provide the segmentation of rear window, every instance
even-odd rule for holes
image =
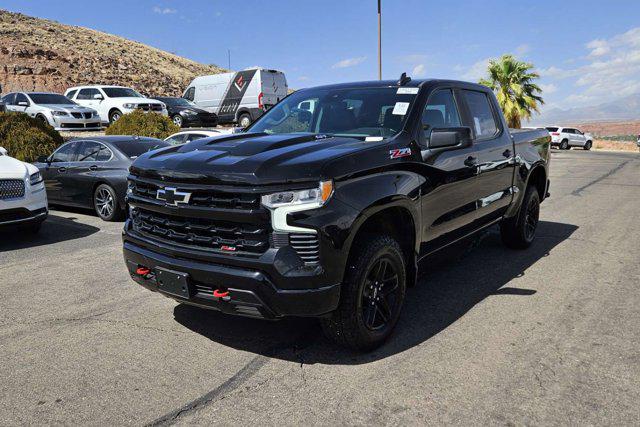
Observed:
[[[116,148],[130,158],[136,158],[145,153],[157,149],[169,146],[171,145],[167,142],[163,141],[132,140],[130,141],[119,141],[112,143]]]
[[[557,132],[559,128],[557,127],[547,127],[546,130],[550,132]]]

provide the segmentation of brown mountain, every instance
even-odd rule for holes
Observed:
[[[51,21],[0,10],[0,82],[3,92],[22,90],[27,91],[52,91],[61,93],[70,86],[89,84],[110,84],[128,86],[148,95],[180,95],[194,76],[219,73],[227,71],[216,66],[201,64],[137,42],[86,28],[66,25]]]

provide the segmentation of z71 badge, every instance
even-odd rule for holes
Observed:
[[[390,159],[395,159],[403,157],[411,156],[412,152],[410,147],[407,148],[395,149],[389,151],[390,157]]]

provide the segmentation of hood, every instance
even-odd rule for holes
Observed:
[[[215,114],[208,111],[194,106],[171,106],[167,105],[167,108],[172,111],[177,112],[192,111],[199,114]]]
[[[56,111],[63,111],[68,113],[73,112],[78,112],[85,113],[94,112],[94,110],[90,108],[77,105],[52,104],[51,104],[36,104],[41,107]]]
[[[361,150],[372,143],[353,138],[308,134],[288,134],[272,135],[254,134],[225,135],[197,140],[183,145],[175,146],[144,154],[132,164],[131,173],[141,176],[171,180],[256,185],[294,182],[315,181],[323,178],[322,173],[323,166],[330,160]]]
[[[5,155],[0,155],[0,179],[26,179],[32,174],[38,171],[38,168],[33,165],[26,163]]]

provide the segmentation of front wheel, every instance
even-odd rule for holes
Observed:
[[[107,184],[101,184],[96,189],[94,193],[94,208],[98,216],[105,221],[118,221],[122,215],[122,213],[118,206],[115,190]]]
[[[50,125],[47,118],[43,115],[37,115],[36,118],[46,125]]]
[[[406,284],[406,274],[405,261],[400,247],[396,240],[386,235],[369,235],[355,242],[357,252],[350,259],[341,292],[340,303],[336,311],[330,317],[321,320],[324,333],[330,339],[343,346],[359,351],[367,351],[380,347],[391,334],[398,320],[405,294]]]
[[[511,218],[504,219],[500,225],[501,237],[504,244],[510,248],[519,249],[524,249],[529,247],[533,242],[536,232],[539,220],[540,204],[540,197],[537,189],[533,186],[529,186],[526,191],[525,195],[517,215]]]
[[[115,122],[122,117],[122,112],[118,110],[113,110],[109,115],[109,121],[111,124]]]
[[[588,151],[589,150],[592,148],[592,141],[587,141],[584,146],[583,149]]]
[[[172,119],[173,123],[177,126],[181,128],[182,128],[183,124],[183,120],[181,116],[178,114],[177,114],[172,117]]]

